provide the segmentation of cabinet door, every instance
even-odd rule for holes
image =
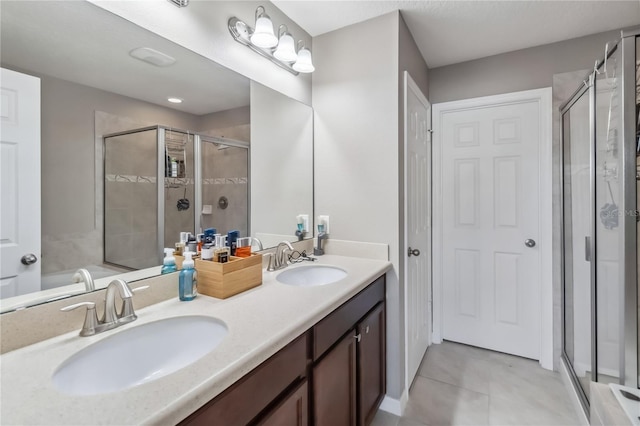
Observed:
[[[356,328],[356,332],[359,337],[357,347],[358,379],[357,383],[358,407],[358,426],[369,425],[373,419],[386,391],[386,369],[385,316],[384,303],[379,303],[368,315],[359,322]]]
[[[305,380],[287,396],[258,423],[261,426],[306,426],[309,424],[308,405],[308,388],[307,381]]]
[[[352,330],[313,367],[313,414],[315,426],[350,426],[356,424],[356,342],[354,330]]]

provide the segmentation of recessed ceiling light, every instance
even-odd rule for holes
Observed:
[[[179,104],[183,102],[183,99],[182,99],[175,97],[170,97],[166,99],[172,103]]]

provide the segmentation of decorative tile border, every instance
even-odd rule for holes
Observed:
[[[152,176],[117,175],[110,174],[105,176],[105,181],[110,182],[139,183],[156,183],[158,177]],[[248,184],[248,177],[228,177],[226,178],[209,178],[203,179],[202,183],[205,185],[217,185],[240,184]],[[193,185],[195,180],[192,178],[164,178],[165,184],[174,185]]]

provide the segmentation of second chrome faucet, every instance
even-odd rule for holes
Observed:
[[[277,246],[274,253],[272,253],[269,259],[269,263],[266,271],[273,271],[285,268],[288,264],[286,254],[287,249],[291,252],[295,251],[293,247],[288,241],[282,241]]]

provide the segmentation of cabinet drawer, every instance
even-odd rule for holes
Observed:
[[[370,285],[318,323],[313,328],[313,361],[317,360],[336,342],[364,316],[369,311],[379,302],[385,299],[385,275],[382,275]]]
[[[299,377],[304,377],[306,373],[308,340],[307,332],[260,365],[218,396],[183,421],[181,425],[209,425],[213,424],[226,425],[242,425],[247,424],[251,421],[274,400],[292,383]]]

